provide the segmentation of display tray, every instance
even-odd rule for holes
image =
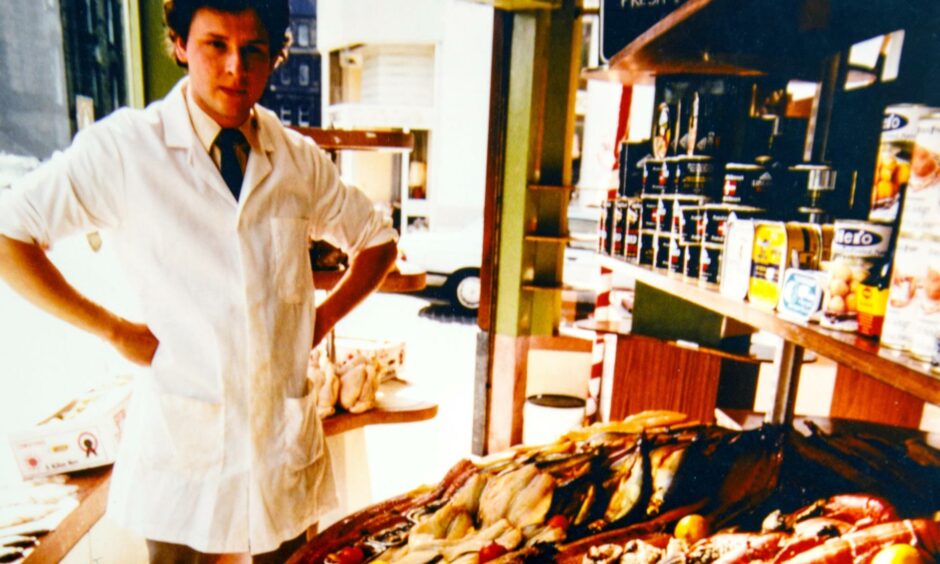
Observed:
[[[940,502],[940,452],[936,436],[869,423],[820,418],[800,418],[792,425],[763,424],[760,414],[737,412],[724,417],[733,428],[687,422],[681,414],[659,411],[641,413],[619,421],[572,430],[552,444],[515,447],[480,459],[460,461],[437,483],[370,506],[335,523],[296,552],[288,564],[383,560],[389,562],[476,561],[477,557],[504,555],[499,562],[609,562],[584,557],[600,546],[621,548],[639,539],[664,551],[678,536],[689,542],[673,548],[685,556],[680,561],[713,561],[716,554],[702,560],[693,558],[702,538],[705,549],[725,550],[727,541],[743,552],[734,561],[781,561],[798,554],[801,562],[851,561],[856,549],[872,552],[895,543],[912,543],[940,557],[940,525],[932,517]],[[695,538],[679,531],[676,523],[693,514],[705,527]],[[739,533],[707,539],[711,532],[736,527]],[[810,526],[830,527],[824,532],[805,533]],[[820,558],[819,549],[832,559]]]
[[[55,530],[43,536],[34,550],[23,560],[23,564],[38,564],[61,561],[79,541],[104,514],[106,507],[107,494],[112,466],[68,474],[67,483],[78,486],[79,504]],[[412,388],[399,381],[383,385],[377,396],[377,408],[358,414],[341,412],[322,420],[325,436],[332,436],[367,426],[416,422],[432,419],[437,413],[437,405],[415,397]]]

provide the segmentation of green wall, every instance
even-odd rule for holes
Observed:
[[[158,0],[141,0],[140,8],[143,60],[144,90],[146,103],[162,98],[184,74],[184,69],[178,67],[168,52],[165,31],[162,18],[162,2]]]

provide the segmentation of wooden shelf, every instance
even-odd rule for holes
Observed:
[[[931,373],[928,365],[913,360],[894,351],[882,348],[874,340],[855,334],[825,329],[814,324],[801,324],[783,319],[775,314],[744,302],[728,298],[719,293],[717,285],[699,282],[687,282],[680,276],[665,270],[637,266],[615,258],[602,256],[601,263],[606,266],[624,271],[639,281],[653,286],[662,291],[748,325],[774,334],[797,345],[813,351],[834,361],[931,403],[940,403],[940,377]]]
[[[595,73],[630,83],[634,77],[682,73],[740,75],[747,76],[774,72],[793,78],[817,78],[822,60],[860,41],[912,25],[923,25],[934,17],[938,8],[933,0],[913,0],[906,2],[891,0],[802,0],[781,2],[777,0],[689,0],[654,25],[611,58],[608,71]]]
[[[79,506],[66,517],[55,530],[42,537],[33,551],[23,560],[23,564],[37,564],[61,561],[105,513],[110,478],[112,466],[105,466],[68,475],[67,483],[78,486]],[[332,436],[371,425],[398,424],[425,421],[435,417],[438,410],[437,404],[407,397],[403,392],[409,389],[407,385],[397,381],[385,383],[380,389],[376,408],[359,414],[341,412],[323,419],[323,428],[325,436]]]
[[[327,129],[293,126],[289,128],[312,138],[320,148],[331,151],[344,150],[411,152],[414,148],[414,136],[410,133],[386,131],[344,130],[336,129]]]

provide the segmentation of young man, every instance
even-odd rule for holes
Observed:
[[[164,0],[165,14],[176,58],[189,72],[165,99],[142,110],[120,110],[77,135],[71,147],[22,180],[0,206],[0,275],[10,286],[47,311],[110,342],[123,356],[150,368],[137,380],[110,489],[109,516],[147,538],[153,562],[242,562],[296,539],[335,503],[330,466],[321,427],[305,376],[309,350],[346,314],[380,283],[395,259],[395,233],[360,192],[344,187],[329,159],[311,141],[282,127],[274,115],[256,105],[285,46],[289,0]],[[143,324],[128,321],[81,296],[50,263],[42,250],[63,236],[95,229],[107,230],[143,308]],[[315,308],[308,249],[310,238],[328,240],[352,256],[349,272],[322,304]]]

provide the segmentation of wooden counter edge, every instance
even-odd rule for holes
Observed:
[[[79,485],[79,505],[51,532],[43,537],[38,545],[21,563],[25,564],[36,564],[61,561],[75,546],[82,538],[101,518],[105,514],[111,471],[110,466],[69,475],[68,482]],[[376,408],[359,414],[341,413],[323,419],[324,436],[332,436],[370,425],[395,424],[425,421],[435,417],[439,406],[429,402],[417,401],[413,404],[400,407]]]

